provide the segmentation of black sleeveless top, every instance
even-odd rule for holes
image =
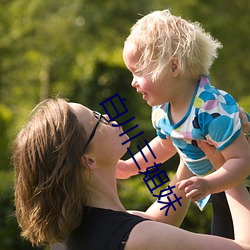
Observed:
[[[66,242],[66,250],[71,250],[123,250],[130,233],[134,226],[143,221],[148,220],[141,217],[124,212],[116,211],[108,209],[97,208],[91,207],[86,207],[84,213],[83,217],[82,222],[79,227],[74,230],[69,236],[68,240]]]

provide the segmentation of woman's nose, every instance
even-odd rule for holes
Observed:
[[[112,122],[110,120],[113,118],[111,117],[107,114],[103,114],[103,118],[104,116],[108,122],[109,121],[110,124]]]
[[[108,116],[110,115],[104,114],[103,116],[109,121],[109,125],[112,126],[112,124],[119,124],[114,120],[110,120],[113,118]]]

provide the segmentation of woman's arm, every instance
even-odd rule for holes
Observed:
[[[225,191],[229,205],[232,216],[234,228],[235,238],[236,240],[244,243],[250,245],[249,223],[250,217],[250,196],[248,191],[244,184],[242,184],[236,187]]]
[[[226,192],[230,209],[232,214],[235,231],[235,240],[232,240],[216,236],[206,235],[193,233],[162,223],[151,221],[145,221],[138,224],[132,230],[125,246],[125,250],[138,250],[143,249],[166,250],[181,250],[185,249],[196,250],[204,249],[205,250],[215,249],[245,250],[250,249],[249,225],[250,223],[250,198],[245,187],[241,185],[227,191]]]

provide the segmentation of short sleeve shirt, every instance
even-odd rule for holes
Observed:
[[[131,231],[137,224],[147,220],[139,216],[138,216],[124,212],[107,209],[91,207],[84,207],[84,215],[81,224],[70,234],[68,239],[66,242],[66,250],[80,250],[84,249],[89,250],[123,250]]]
[[[168,103],[158,106],[154,106],[152,109],[152,123],[157,132],[158,136],[163,139],[171,138],[180,156],[192,172],[197,175],[204,175],[209,173],[212,168],[212,166],[202,150],[197,145],[197,140],[205,140],[216,147],[218,150],[222,150],[232,143],[237,138],[240,133],[241,127],[241,123],[239,117],[239,110],[236,102],[231,95],[224,91],[217,89],[211,85],[210,80],[208,76],[201,76],[196,88],[192,101],[186,114],[177,124],[172,124],[169,118],[169,114],[170,104]]]

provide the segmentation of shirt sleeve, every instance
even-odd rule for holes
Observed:
[[[156,106],[152,108],[151,118],[153,127],[156,131],[157,136],[158,136],[162,139],[167,139],[167,138],[170,134],[169,135],[170,125],[167,118],[166,120],[167,114],[167,110],[166,112],[167,106],[167,104],[165,104],[161,106]]]
[[[239,110],[237,104],[231,95],[221,90],[214,94],[214,98],[210,98],[204,102],[198,113],[198,122],[202,132],[208,142],[213,145],[219,150],[222,150],[232,143],[236,139],[240,133],[241,129],[241,122],[239,116]]]

